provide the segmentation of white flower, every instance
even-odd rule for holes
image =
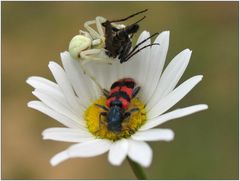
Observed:
[[[70,142],[77,142],[73,145],[54,156],[51,160],[51,165],[56,165],[67,159],[77,157],[90,157],[102,154],[109,151],[108,156],[109,162],[114,165],[120,165],[127,156],[134,161],[145,167],[150,166],[152,159],[152,150],[146,141],[172,141],[175,135],[171,129],[155,128],[161,124],[173,119],[182,117],[199,111],[207,109],[207,105],[203,104],[195,105],[175,110],[165,113],[167,111],[185,96],[196,84],[202,80],[203,75],[198,75],[190,78],[176,87],[190,60],[191,52],[189,49],[185,49],[172,60],[163,72],[162,72],[169,44],[169,31],[164,31],[156,38],[155,42],[161,45],[146,48],[138,53],[128,62],[121,64],[116,60],[112,65],[91,63],[88,65],[88,69],[94,74],[97,80],[103,88],[109,90],[112,83],[121,78],[128,77],[133,78],[141,88],[138,98],[139,102],[143,105],[141,110],[147,112],[143,119],[140,115],[140,120],[147,119],[142,122],[136,132],[115,138],[100,136],[90,131],[92,124],[88,121],[97,120],[99,112],[96,113],[96,107],[94,103],[98,100],[103,102],[101,92],[94,83],[84,74],[80,68],[79,63],[71,58],[68,52],[61,53],[61,57],[64,69],[55,62],[50,62],[49,67],[57,83],[53,82],[41,77],[30,77],[26,82],[35,88],[33,94],[41,101],[32,101],[28,103],[28,106],[44,113],[62,123],[66,127],[58,128],[49,128],[43,131],[43,139]],[[138,43],[150,36],[148,32],[144,31],[140,36]],[[143,45],[150,44],[150,40]],[[92,113],[86,113],[86,110]],[[104,134],[108,131],[104,130]],[[92,118],[86,119],[90,116]]]

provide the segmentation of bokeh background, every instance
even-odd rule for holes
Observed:
[[[182,100],[174,108],[203,103],[210,105],[208,110],[166,123],[162,127],[174,129],[176,136],[171,143],[161,142],[150,143],[154,151],[152,165],[145,170],[149,179],[238,179],[238,173],[238,58],[238,2],[1,2],[2,28],[2,118],[2,179],[135,179],[126,160],[120,167],[113,166],[108,163],[106,154],[101,156],[90,158],[81,158],[68,160],[56,167],[51,167],[48,160],[58,152],[68,147],[71,144],[51,141],[42,141],[41,132],[48,127],[60,126],[56,121],[37,111],[27,108],[27,102],[36,98],[31,94],[32,88],[24,82],[30,75],[39,75],[53,80],[47,65],[50,60],[54,60],[60,63],[59,53],[67,49],[69,40],[82,28],[85,21],[93,19],[98,15],[111,19],[121,18],[148,7],[147,18],[140,23],[140,31],[146,29],[152,33],[167,30],[171,30],[169,52],[167,58],[167,63],[178,53],[187,47],[193,50],[191,61],[185,73],[180,82],[194,75],[203,74],[205,79]],[[136,20],[128,20],[128,24]]]

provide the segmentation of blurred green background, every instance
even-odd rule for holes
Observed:
[[[56,167],[51,167],[48,160],[58,152],[68,147],[71,144],[51,141],[42,141],[41,132],[48,127],[61,126],[56,121],[37,111],[27,108],[27,102],[36,98],[31,94],[32,88],[25,83],[28,76],[37,75],[53,79],[47,67],[49,60],[60,62],[59,53],[67,49],[69,40],[81,30],[85,21],[93,19],[98,15],[111,19],[121,18],[148,7],[147,18],[140,23],[141,27],[140,31],[146,29],[152,33],[167,30],[171,31],[169,51],[167,58],[167,63],[178,53],[187,47],[193,50],[191,61],[180,83],[194,75],[201,74],[205,75],[203,81],[180,102],[174,108],[203,103],[208,103],[209,110],[166,123],[161,127],[172,128],[175,132],[175,140],[169,143],[163,142],[150,143],[154,152],[152,165],[145,170],[149,179],[238,179],[238,57],[238,2],[2,2],[2,149],[2,179],[135,179],[126,160],[120,167],[114,167],[108,163],[106,154],[101,156],[90,158],[82,158],[68,160]],[[134,20],[128,20],[131,24]]]

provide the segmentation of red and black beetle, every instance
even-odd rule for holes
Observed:
[[[140,89],[140,86],[136,87],[136,84],[133,78],[123,78],[113,83],[111,87],[109,92],[105,90],[104,93],[107,98],[106,102],[106,106],[101,105],[97,104],[95,105],[106,111],[99,114],[99,121],[100,125],[103,121],[102,120],[102,116],[105,116],[107,119],[107,129],[112,132],[120,132],[122,129],[122,122],[131,115],[132,111],[133,112],[139,111],[139,108],[133,108],[128,111],[128,107],[131,101],[138,93]]]

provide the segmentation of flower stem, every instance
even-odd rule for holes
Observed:
[[[132,169],[132,170],[137,178],[138,179],[144,180],[147,179],[146,175],[143,170],[141,166],[137,163],[133,161],[128,157],[127,158],[127,159]]]

